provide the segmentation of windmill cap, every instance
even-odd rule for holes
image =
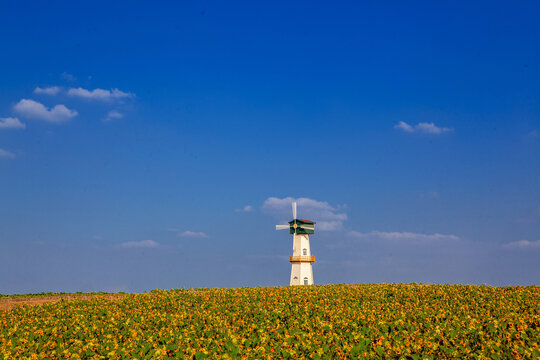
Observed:
[[[289,224],[291,224],[295,222],[296,221],[297,223],[314,224],[315,224],[315,222],[308,220],[298,219],[294,219],[296,220],[289,221]]]

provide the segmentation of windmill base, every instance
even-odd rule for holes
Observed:
[[[314,285],[312,266],[311,262],[296,262],[292,263],[290,283],[291,286],[296,285]]]

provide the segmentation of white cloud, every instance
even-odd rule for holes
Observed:
[[[59,123],[67,121],[72,118],[78,115],[77,111],[68,109],[65,105],[56,105],[50,110],[42,104],[33,100],[27,99],[22,99],[14,106],[14,110],[20,114],[30,118],[40,119],[48,122]]]
[[[154,248],[159,246],[160,245],[156,242],[152,240],[144,240],[140,241],[130,241],[122,243],[119,246],[123,248]]]
[[[34,89],[34,93],[38,94],[55,95],[59,93],[61,89],[57,86],[51,86],[53,87],[40,88],[42,87],[37,87]]]
[[[414,126],[410,125],[403,121],[399,121],[399,123],[393,127],[399,129],[403,131],[411,133],[416,132],[428,134],[439,135],[448,132],[452,132],[453,128],[441,127],[436,126],[433,122],[429,123],[419,123]]]
[[[197,238],[206,238],[209,236],[203,232],[195,232],[187,230],[181,233],[177,234],[178,237],[182,237]]]
[[[66,72],[65,72],[61,74],[62,79],[67,80],[65,81],[73,82],[77,80],[76,77]]]
[[[112,110],[108,112],[106,118],[105,117],[104,121],[111,121],[116,119],[120,119],[124,117],[125,116],[121,113],[115,110]]]
[[[242,208],[240,209],[235,209],[235,212],[249,212],[253,211],[253,207],[251,205],[247,205]]]
[[[270,197],[262,204],[262,211],[274,216],[280,220],[283,220],[292,218],[292,210],[291,203],[297,201],[297,217],[301,219],[307,219],[316,222],[316,230],[325,231],[340,230],[347,219],[347,214],[332,206],[328,202],[320,201],[308,198],[294,198],[290,197],[282,198]]]
[[[104,89],[100,89],[88,90],[80,87],[78,88],[70,88],[68,91],[68,95],[81,98],[93,100],[110,101],[115,99],[132,98],[136,96],[131,93],[127,93],[120,90],[116,88],[109,90]]]
[[[435,123],[420,123],[416,125],[416,129],[421,132],[432,134],[441,134],[445,132],[449,132],[453,131],[453,129],[444,127],[439,127],[434,124]]]
[[[505,248],[510,249],[533,249],[540,248],[540,240],[532,241],[525,240],[521,240],[519,241],[511,242],[504,245]]]
[[[0,118],[0,129],[22,129],[26,128],[26,125],[19,120],[18,118],[9,117],[7,118]]]
[[[391,232],[373,231],[365,233],[360,232],[356,231],[350,231],[347,235],[354,238],[369,239],[395,240],[400,241],[452,241],[459,240],[459,237],[455,235],[448,235],[436,233],[434,234],[427,234],[407,232]]]
[[[6,150],[0,148],[0,158],[15,158],[15,154],[12,153]]]
[[[414,132],[414,128],[410,125],[406,123],[403,121],[399,121],[399,123],[393,127],[399,129],[400,129],[406,132]]]

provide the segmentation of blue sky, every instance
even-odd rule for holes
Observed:
[[[536,2],[418,3],[294,2],[93,2],[89,3],[5,1],[0,9],[0,294],[51,291],[144,291],[156,288],[288,285],[293,238],[285,232],[274,231],[274,225],[291,219],[290,201],[297,200],[299,216],[317,221],[316,233],[311,239],[315,283],[368,283],[391,282],[466,283],[499,285],[538,284],[540,274],[540,5]]]

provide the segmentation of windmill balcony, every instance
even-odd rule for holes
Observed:
[[[289,256],[289,260],[291,263],[296,262],[308,262],[312,263],[315,262],[315,257],[313,256]]]

